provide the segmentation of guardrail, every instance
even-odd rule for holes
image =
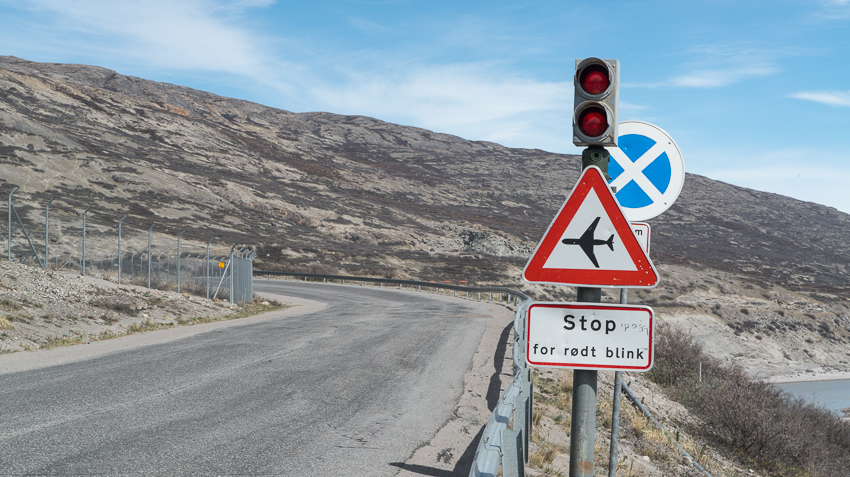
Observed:
[[[472,287],[433,282],[339,275],[290,272],[281,272],[254,270],[253,276],[280,276],[327,281],[332,280],[383,284],[414,287],[451,290],[455,292],[478,293],[483,293],[498,294],[507,296],[509,302],[512,298],[517,306],[514,323],[513,369],[514,376],[502,394],[481,435],[470,472],[470,477],[497,477],[501,463],[502,477],[525,477],[525,465],[528,461],[528,446],[533,414],[533,384],[530,380],[530,369],[526,366],[523,348],[526,310],[533,301],[524,293],[504,287]]]
[[[283,276],[306,279],[320,279],[324,281],[332,280],[347,281],[396,285],[400,287],[408,286],[412,287],[441,289],[471,293],[497,293],[505,295],[510,299],[514,299],[517,305],[521,301],[529,300],[530,298],[522,292],[505,287],[495,286],[486,286],[480,287],[457,285],[435,282],[411,280],[392,279],[372,277],[363,277],[342,275],[288,272],[253,270],[253,276]]]
[[[526,365],[523,351],[525,322],[525,314],[529,305],[534,301],[527,297],[517,308],[514,323],[513,370],[514,377],[501,396],[481,436],[469,475],[473,477],[497,477],[500,463],[503,477],[525,477],[525,465],[528,461],[528,445],[533,416],[533,384],[530,380],[530,370]]]

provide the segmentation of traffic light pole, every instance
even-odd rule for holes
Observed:
[[[574,370],[571,427],[569,477],[594,477],[594,463],[598,370]],[[582,151],[582,170],[592,166],[598,166],[607,180],[608,177],[609,152],[602,147],[592,146]],[[601,303],[601,288],[583,287],[577,287],[577,302]]]
[[[574,370],[571,427],[569,477],[594,477],[594,464],[597,388],[598,370]],[[577,302],[601,303],[601,288],[578,287],[577,292]]]

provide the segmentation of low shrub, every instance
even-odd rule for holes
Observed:
[[[689,333],[664,323],[655,331],[656,362],[647,377],[667,389],[672,396],[700,418],[702,425],[694,431],[720,444],[746,460],[775,474],[785,476],[800,475],[802,471],[818,476],[844,476],[850,465],[850,424],[843,422],[829,411],[784,392],[767,382],[750,378],[741,367],[723,363],[707,355]],[[697,376],[702,362],[702,380]]]

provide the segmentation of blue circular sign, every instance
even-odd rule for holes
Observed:
[[[683,159],[679,148],[666,132],[654,125],[637,121],[628,121],[619,124],[618,147],[610,147],[606,148],[611,154],[609,165],[610,186],[616,191],[615,196],[629,221],[642,221],[658,216],[671,206],[681,191],[685,176]]]

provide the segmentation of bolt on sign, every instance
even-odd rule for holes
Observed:
[[[526,362],[533,367],[548,367],[582,369],[601,369],[619,371],[646,372],[652,367],[654,358],[653,341],[654,311],[647,306],[582,303],[563,303],[542,302],[532,304],[527,311]]]

